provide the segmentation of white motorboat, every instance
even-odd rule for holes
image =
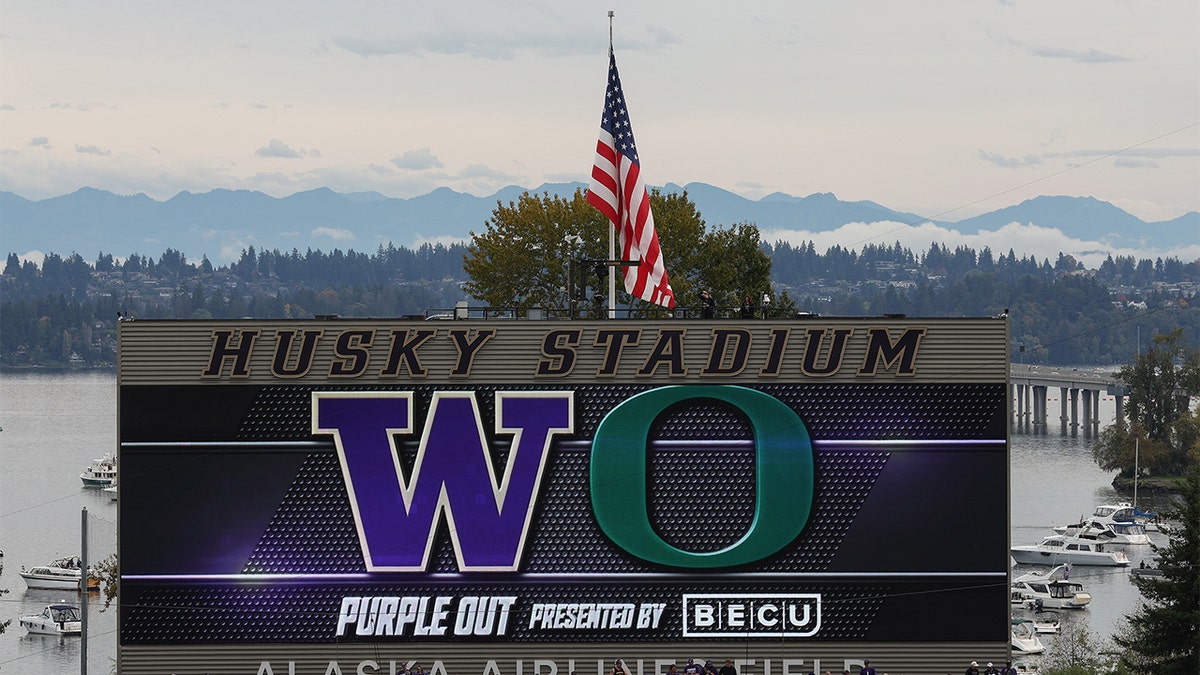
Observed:
[[[1047,572],[1032,572],[1016,577],[1012,583],[1012,596],[1014,601],[1036,609],[1083,609],[1091,603],[1091,595],[1085,591],[1081,583],[1069,581],[1069,565],[1059,565]]]
[[[80,473],[80,478],[84,485],[90,487],[104,487],[116,484],[118,472],[116,457],[111,453],[106,453],[103,457],[95,459],[84,471]]]
[[[1103,505],[1097,507],[1092,516],[1083,519],[1078,523],[1053,527],[1056,533],[1077,537],[1092,538],[1119,544],[1146,545],[1151,544],[1145,524],[1135,519],[1133,507],[1124,507]],[[1124,514],[1118,519],[1114,514]]]
[[[34,567],[28,570],[22,568],[19,574],[25,581],[28,589],[74,590],[78,591],[81,586],[82,572],[80,559],[76,556],[71,556],[52,561],[46,565]],[[99,587],[99,581],[89,575],[88,584],[89,590]]]
[[[103,490],[109,497],[110,501],[118,501],[119,496],[118,493],[118,484],[114,481],[111,485],[104,487]]]
[[[1116,504],[1097,505],[1091,517],[1107,522],[1126,523],[1135,523],[1140,525],[1147,531],[1160,531],[1161,519],[1158,514],[1144,512],[1127,502],[1121,502]]]
[[[1011,619],[1010,643],[1014,652],[1025,654],[1038,654],[1044,652],[1045,648],[1038,635],[1032,620],[1023,618]]]
[[[1084,519],[1077,523],[1052,526],[1052,530],[1056,533],[1074,537],[1079,537],[1093,539],[1105,539],[1112,540],[1114,536],[1103,523],[1093,520]]]
[[[47,635],[80,635],[82,628],[80,610],[78,606],[64,603],[46,605],[41,614],[23,616],[18,619],[20,623],[29,633]]]
[[[1032,620],[1035,631],[1039,634],[1058,634],[1061,629],[1060,618],[1057,612],[1050,611],[1036,612]]]
[[[1045,538],[1038,544],[1012,546],[1010,550],[1012,558],[1019,564],[1057,565],[1061,564],[1076,565],[1127,566],[1131,563],[1124,551],[1107,549],[1106,544],[1099,540],[1055,534]]]
[[[1149,545],[1151,541],[1148,535],[1146,526],[1137,522],[1130,522],[1118,521],[1106,525],[1108,529],[1114,536],[1111,542],[1121,544],[1144,545]]]

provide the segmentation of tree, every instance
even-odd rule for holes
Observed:
[[[569,306],[568,292],[572,284],[569,261],[572,257],[608,258],[604,234],[605,222],[601,214],[588,204],[581,191],[577,190],[571,199],[545,194],[539,196],[523,193],[516,203],[498,204],[483,233],[472,232],[472,242],[464,256],[463,267],[469,278],[462,286],[468,294],[490,306],[528,309],[533,307],[562,308]]]
[[[1132,616],[1128,616],[1129,629],[1115,636],[1114,640],[1124,651],[1120,661],[1134,672],[1161,675],[1183,674],[1190,675],[1200,672],[1200,467],[1194,467],[1187,473],[1178,507],[1169,517],[1180,525],[1171,528],[1167,546],[1152,546],[1160,561],[1161,577],[1139,576],[1133,579],[1145,601]]]
[[[1112,664],[1104,655],[1108,650],[1105,642],[1089,630],[1085,620],[1079,620],[1065,625],[1039,664],[1039,671],[1045,675],[1093,675],[1113,672]]]
[[[607,293],[607,267],[586,262],[581,270],[570,260],[599,261],[608,259],[608,221],[587,202],[583,190],[577,190],[571,198],[524,193],[515,203],[498,204],[482,233],[472,232],[472,243],[468,246],[463,267],[468,277],[462,287],[473,297],[491,307],[524,310],[535,306],[562,311],[571,306],[570,289],[582,287],[582,296],[598,297]],[[680,307],[698,306],[698,291],[708,288],[723,306],[738,306],[746,293],[756,299],[770,290],[771,259],[761,247],[758,228],[748,223],[710,231],[686,193],[661,194],[660,190],[651,190],[650,201],[669,279]],[[653,310],[651,305],[634,302],[618,279],[616,304],[625,306],[633,316]],[[573,269],[577,272],[576,279],[569,278]]]
[[[702,242],[701,253],[695,267],[698,290],[706,288],[713,294],[718,306],[739,306],[744,296],[749,296],[754,304],[758,304],[763,294],[771,292],[770,280],[771,260],[760,245],[760,236],[757,226],[743,222],[724,229],[719,228],[711,232]]]
[[[1135,464],[1135,447],[1138,454],[1138,468],[1158,474],[1177,475],[1185,472],[1200,457],[1194,423],[1188,409],[1190,397],[1200,394],[1200,349],[1183,345],[1183,328],[1177,328],[1168,333],[1154,336],[1153,344],[1132,363],[1121,368],[1118,377],[1129,386],[1128,402],[1125,408],[1125,419],[1118,419],[1115,424],[1105,429],[1093,452],[1099,466],[1106,471],[1118,470],[1123,477],[1133,477]]]
[[[119,588],[119,581],[117,555],[113,553],[95,565],[91,566],[92,572],[100,581],[100,591],[105,601],[104,606],[106,610],[117,597]]]

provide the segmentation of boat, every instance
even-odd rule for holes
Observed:
[[[1120,502],[1116,504],[1106,504],[1096,506],[1091,517],[1108,521],[1122,523],[1135,523],[1140,525],[1148,531],[1159,531],[1162,520],[1158,514],[1144,512],[1128,502]]]
[[[110,501],[118,501],[118,487],[116,482],[114,480],[114,483],[101,489],[109,496]]]
[[[117,461],[112,453],[106,453],[103,457],[95,459],[84,471],[80,473],[80,478],[86,487],[105,487],[115,484],[117,479]]]
[[[1011,620],[1010,644],[1014,652],[1025,654],[1038,654],[1044,652],[1045,648],[1038,635],[1032,620],[1024,618],[1015,618]]]
[[[1160,559],[1156,557],[1149,565],[1144,560],[1140,562],[1138,566],[1131,569],[1131,575],[1138,577],[1163,577],[1164,573],[1158,566]]]
[[[23,616],[18,619],[20,623],[29,633],[45,635],[78,635],[82,632],[81,614],[78,606],[64,603],[48,604],[40,614]]]
[[[1047,572],[1031,572],[1015,578],[1012,583],[1011,592],[1014,603],[1021,604],[1037,609],[1083,609],[1091,603],[1091,595],[1085,591],[1082,583],[1068,581],[1070,569],[1068,565],[1059,565]]]
[[[1042,611],[1035,614],[1032,620],[1035,631],[1039,634],[1058,634],[1061,629],[1060,618],[1057,612],[1051,611]]]
[[[1012,558],[1019,564],[1057,565],[1062,564],[1077,565],[1128,566],[1131,562],[1123,550],[1108,550],[1105,543],[1099,540],[1056,534],[1046,537],[1038,544],[1012,546],[1010,550]]]
[[[1145,528],[1142,524],[1134,522],[1107,522],[1093,518],[1073,524],[1052,527],[1056,533],[1071,536],[1106,541],[1110,543],[1137,545],[1149,544],[1150,540]]]
[[[74,590],[79,591],[81,584],[82,575],[80,558],[76,556],[69,556],[52,561],[46,565],[34,567],[27,571],[23,566],[19,573],[29,589]],[[88,590],[99,588],[99,580],[89,575],[88,582]]]

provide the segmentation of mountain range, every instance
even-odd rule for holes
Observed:
[[[134,253],[156,257],[169,247],[196,261],[205,255],[216,264],[234,260],[250,245],[262,250],[351,249],[369,252],[388,242],[411,248],[426,242],[469,240],[471,232],[483,231],[497,204],[515,201],[524,192],[568,195],[587,187],[581,183],[557,183],[529,189],[512,185],[484,198],[440,188],[416,198],[390,198],[374,192],[340,193],[324,188],[277,198],[260,192],[220,189],[201,194],[184,192],[162,202],[141,194],[128,196],[86,187],[67,195],[35,201],[0,190],[0,253],[24,255],[36,251],[67,255],[75,251],[90,261],[101,252],[121,257]],[[1200,244],[1200,212],[1190,212],[1170,221],[1146,222],[1111,204],[1089,197],[1040,196],[1015,205],[956,222],[932,221],[937,225],[966,234],[994,231],[1013,222],[1057,229],[1071,238],[1100,242],[1114,248],[1167,250]],[[764,231],[802,230],[814,233],[832,231],[848,223],[890,222],[915,225],[931,221],[918,215],[896,211],[871,201],[844,202],[828,192],[797,197],[777,192],[754,201],[702,182],[680,186],[669,183],[661,188],[664,193],[686,191],[709,226],[751,222]]]

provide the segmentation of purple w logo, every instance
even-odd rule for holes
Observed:
[[[460,571],[515,571],[519,563],[552,436],[573,431],[573,396],[571,392],[496,392],[495,433],[514,436],[503,476],[496,477],[478,407],[472,392],[435,392],[410,478],[404,478],[393,435],[414,433],[412,392],[313,392],[312,397],[312,433],[333,434],[368,571],[423,571],[428,563],[440,514],[445,513]]]

